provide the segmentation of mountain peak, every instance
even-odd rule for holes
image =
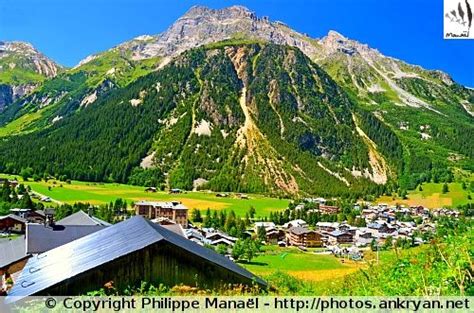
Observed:
[[[332,39],[339,40],[347,40],[347,38],[338,32],[334,30],[329,30],[327,37]]]
[[[24,69],[28,69],[46,77],[54,77],[60,68],[58,65],[36,49],[31,43],[19,41],[1,41],[0,44],[0,67],[0,71],[7,71],[21,66]],[[1,64],[6,62],[8,64]]]
[[[182,18],[196,18],[204,16],[208,16],[212,15],[230,18],[231,17],[254,17],[255,13],[250,10],[246,7],[238,5],[233,6],[221,9],[213,9],[205,6],[197,5],[192,7],[184,14]]]
[[[162,56],[172,57],[186,50],[208,44],[235,38],[245,38],[297,47],[307,55],[311,56],[316,54],[317,48],[313,42],[309,41],[307,36],[297,32],[288,27],[282,27],[283,23],[270,21],[267,16],[258,17],[254,12],[243,6],[237,5],[220,9],[214,9],[204,6],[193,6],[180,18],[175,22],[163,33],[147,38],[146,42],[137,39],[118,45],[118,49],[130,51],[132,60],[139,60]]]

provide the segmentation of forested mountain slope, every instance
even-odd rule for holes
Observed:
[[[238,190],[250,192],[298,193],[324,191],[331,193],[377,187],[366,178],[355,178],[351,171],[367,172],[369,177],[384,176],[376,183],[385,183],[393,160],[391,153],[384,156],[377,151],[375,164],[369,158],[370,139],[364,134],[362,122],[367,118],[325,72],[297,49],[270,44],[224,44],[187,51],[159,71],[148,75],[123,88],[109,93],[70,118],[58,121],[51,127],[30,134],[10,137],[1,143],[0,162],[6,172],[18,172],[22,167],[30,166],[36,171],[88,180],[141,181],[154,177],[155,182],[165,182],[166,178],[171,186],[191,189],[197,182],[216,190]],[[134,169],[140,163],[149,170]],[[147,165],[142,159],[149,154]],[[360,132],[355,131],[360,123]]]
[[[240,6],[216,10],[198,6],[192,8],[162,33],[154,36],[141,36],[104,52],[92,55],[73,68],[41,83],[34,92],[10,104],[0,115],[0,137],[0,170],[16,173],[28,165],[39,174],[47,173],[88,180],[102,180],[185,188],[211,188],[216,190],[294,194],[317,194],[338,195],[350,192],[356,194],[413,189],[422,181],[452,181],[455,173],[474,170],[473,91],[458,84],[443,72],[427,70],[384,55],[378,51],[332,31],[323,39],[314,39],[293,30],[281,22],[273,22]]]

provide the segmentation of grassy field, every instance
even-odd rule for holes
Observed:
[[[215,193],[203,192],[189,192],[181,194],[169,194],[166,192],[146,193],[143,187],[120,184],[97,183],[93,183],[74,181],[70,184],[52,180],[47,182],[42,181],[38,182],[30,181],[21,183],[28,185],[36,192],[49,197],[62,203],[86,202],[97,205],[104,204],[119,198],[125,199],[129,202],[143,200],[169,201],[173,200],[180,201],[190,209],[197,208],[205,211],[208,207],[212,210],[233,210],[238,216],[244,216],[252,205],[256,210],[256,216],[268,216],[271,211],[279,211],[284,209],[289,205],[289,200],[285,199],[278,199],[270,198],[259,195],[249,195],[249,200],[239,199],[234,197],[224,198],[216,198]],[[13,176],[5,175],[0,175],[0,177],[14,178]]]
[[[264,276],[269,275],[277,271],[286,273],[297,278],[312,282],[320,282],[342,277],[352,273],[363,266],[363,263],[358,263],[351,261],[339,259],[331,255],[321,254],[316,254],[312,252],[303,252],[295,248],[277,248],[272,246],[271,250],[259,255],[249,263],[242,263],[243,266],[257,275]]]
[[[430,208],[439,208],[447,206],[451,207],[455,207],[459,205],[466,204],[474,201],[468,199],[469,190],[463,190],[460,183],[452,183],[448,184],[449,188],[449,192],[442,194],[442,188],[443,184],[439,183],[424,183],[422,186],[422,191],[417,189],[413,191],[408,192],[408,199],[403,199],[395,197],[385,196],[381,197],[376,201],[379,203],[412,205],[421,205]],[[474,197],[473,193],[471,197]]]

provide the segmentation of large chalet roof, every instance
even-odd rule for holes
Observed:
[[[30,259],[17,280],[8,296],[7,301],[13,302],[30,295],[34,295],[57,284],[121,257],[140,250],[159,242],[168,242],[210,262],[249,279],[255,279],[259,284],[267,285],[264,281],[225,257],[218,254],[164,228],[147,220],[140,216],[136,216],[129,219],[44,253]]]
[[[108,226],[96,225],[53,225],[53,226],[41,224],[28,223],[26,229],[26,252],[34,254],[44,252],[60,246],[82,237],[98,231],[107,227]]]
[[[5,267],[29,256],[25,253],[25,239],[23,236],[12,240],[4,240],[0,241],[0,268]]]
[[[111,224],[100,219],[96,217],[89,215],[88,214],[81,210],[60,220],[55,224],[60,225],[77,225],[92,226],[97,225],[106,226],[110,226]]]
[[[309,230],[308,228],[303,228],[305,227],[296,226],[298,227],[291,227],[288,231],[296,235],[301,235],[314,232],[313,230]]]

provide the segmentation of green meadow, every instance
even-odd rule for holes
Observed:
[[[189,192],[178,194],[169,194],[168,192],[160,191],[153,193],[146,193],[144,187],[121,184],[109,183],[95,183],[89,182],[73,181],[69,184],[55,180],[51,180],[47,182],[41,181],[36,182],[32,181],[22,182],[20,177],[8,175],[0,175],[0,177],[17,178],[24,184],[30,186],[32,190],[42,195],[45,195],[58,202],[72,204],[76,202],[85,202],[96,205],[104,204],[121,197],[129,202],[134,202],[142,200],[159,201],[180,201],[190,209],[197,208],[204,211],[208,208],[212,210],[233,210],[238,215],[243,217],[252,205],[255,208],[257,217],[263,217],[268,216],[270,212],[284,210],[288,205],[291,200],[271,198],[260,195],[250,194],[248,200],[236,198],[232,193],[229,198],[217,198],[215,192]]]
[[[446,193],[442,193],[443,183],[423,183],[421,186],[421,190],[418,189],[408,192],[407,199],[402,199],[398,197],[383,196],[376,200],[380,203],[395,204],[402,204],[410,206],[419,205],[429,208],[455,207],[473,202],[473,200],[468,198],[469,193],[474,198],[474,193],[469,192],[469,187],[463,190],[461,183],[456,182],[448,184],[449,191]]]
[[[294,277],[313,282],[320,282],[341,277],[354,272],[365,264],[362,262],[357,262],[341,259],[329,254],[318,254],[311,251],[304,252],[294,247],[285,248],[281,248],[273,246],[265,246],[264,249],[265,252],[260,254],[249,263],[241,263],[241,265],[257,275],[265,276],[270,275],[276,272],[282,272],[290,275]]]

